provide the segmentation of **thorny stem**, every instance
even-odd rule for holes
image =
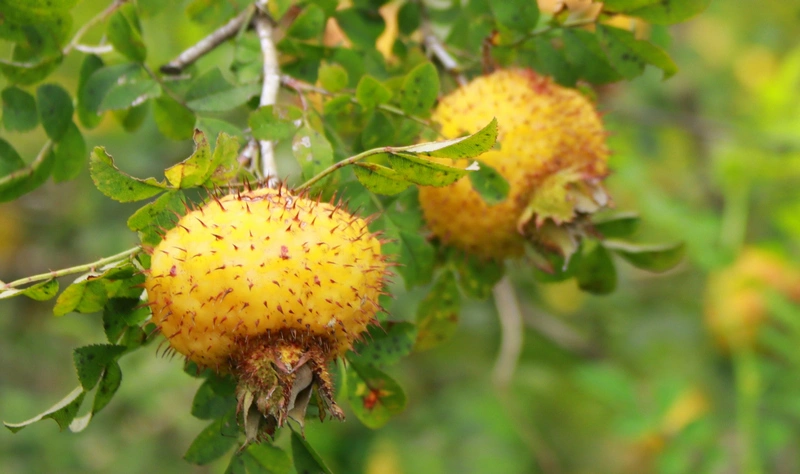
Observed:
[[[53,140],[48,140],[32,163],[26,167],[11,173],[1,178],[0,179],[0,186],[1,186],[34,173],[36,169],[47,156],[53,144]]]
[[[5,290],[15,288],[24,285],[77,273],[91,271],[108,264],[120,262],[133,256],[142,250],[141,247],[137,246],[111,256],[100,259],[94,262],[31,276],[27,277],[4,284],[0,282],[0,287]]]
[[[516,367],[522,348],[524,327],[521,310],[510,280],[506,275],[493,289],[494,298],[500,320],[502,333],[500,350],[494,366],[492,376],[497,387],[504,389],[509,385]]]
[[[338,162],[330,166],[329,167],[295,188],[296,191],[307,189],[328,175],[344,167],[357,162],[372,155],[383,153],[390,153],[394,151],[400,150],[401,147],[396,148],[388,147],[374,149],[368,150]]]
[[[273,22],[266,12],[267,0],[260,0],[256,3],[259,10],[256,14],[254,21],[256,32],[259,39],[263,60],[263,80],[262,91],[259,104],[260,107],[275,105],[280,84],[280,73],[276,49],[273,39]],[[267,181],[268,187],[275,187],[278,183],[277,169],[275,160],[273,143],[268,140],[260,140],[260,173]]]
[[[177,74],[220,45],[237,34],[251,19],[254,12],[254,8],[247,8],[238,15],[216,30],[193,45],[182,52],[174,59],[168,63],[160,67],[160,71],[165,74]]]

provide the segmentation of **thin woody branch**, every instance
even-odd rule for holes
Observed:
[[[263,59],[263,80],[259,106],[262,107],[275,105],[281,80],[277,51],[273,38],[273,21],[264,10],[266,6],[266,1],[261,1],[257,3],[259,10],[254,17],[254,24],[260,45]],[[267,181],[268,187],[275,187],[279,183],[275,160],[273,142],[266,140],[259,140],[260,154],[260,173]]]
[[[212,51],[220,45],[237,34],[244,26],[253,15],[253,8],[247,8],[238,15],[204,38],[178,55],[175,59],[160,67],[160,71],[165,74],[178,74],[206,54]]]

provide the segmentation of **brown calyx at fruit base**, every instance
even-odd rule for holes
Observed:
[[[345,415],[335,402],[332,381],[327,367],[335,357],[334,343],[328,337],[291,330],[282,330],[255,338],[237,341],[239,348],[230,358],[231,371],[239,378],[236,392],[237,400],[237,411],[241,417],[248,442],[259,440],[267,436],[273,436],[276,428],[284,425],[288,418],[292,418],[302,426],[310,400],[315,396],[321,422],[328,415],[341,421]]]

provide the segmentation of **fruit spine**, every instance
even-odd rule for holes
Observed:
[[[319,202],[283,189],[262,189],[216,197],[203,206],[186,212],[153,250],[145,286],[155,322],[173,349],[191,361],[222,373],[232,373],[238,380],[237,395],[248,441],[272,432],[290,416],[302,423],[307,404],[315,393],[322,419],[327,413],[339,419],[344,415],[334,402],[328,364],[351,348],[380,310],[379,301],[388,267],[377,236],[368,230],[367,221],[346,212],[340,205]]]

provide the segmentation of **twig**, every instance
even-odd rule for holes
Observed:
[[[36,282],[48,280],[59,277],[82,272],[92,271],[107,264],[119,262],[133,256],[142,250],[137,246],[114,255],[89,263],[27,277],[4,284],[2,288],[6,290]]]
[[[48,140],[30,165],[19,170],[13,172],[1,178],[0,179],[0,187],[6,184],[33,174],[38,166],[42,163],[47,156],[53,144],[53,140]]]
[[[259,106],[262,107],[275,105],[280,84],[280,73],[276,49],[273,39],[273,22],[266,12],[266,0],[260,0],[257,4],[259,10],[254,18],[255,28],[259,39],[263,60],[263,83]],[[260,173],[266,179],[267,187],[275,187],[278,183],[277,169],[274,154],[273,141],[260,140]]]
[[[493,378],[495,385],[502,389],[508,386],[515,370],[522,349],[524,328],[521,311],[513,287],[509,278],[505,276],[493,289],[494,298],[500,320],[502,336],[500,350],[493,371]]]
[[[245,8],[241,13],[213,32],[182,52],[174,59],[168,63],[160,67],[160,71],[165,74],[178,74],[206,54],[213,50],[226,41],[237,34],[253,15],[254,10],[251,8]]]
[[[104,21],[109,17],[124,4],[128,2],[128,0],[114,0],[107,8],[86,22],[76,33],[69,43],[64,48],[62,52],[65,56],[73,49],[77,49],[81,39],[90,29],[98,23]]]
[[[435,57],[441,64],[455,79],[458,84],[462,86],[467,84],[467,79],[461,71],[458,63],[449,53],[436,35],[429,31],[424,34],[424,42],[426,50]]]
[[[109,53],[113,51],[113,46],[107,44],[91,45],[78,44],[74,46],[75,50],[88,54],[105,54]]]

